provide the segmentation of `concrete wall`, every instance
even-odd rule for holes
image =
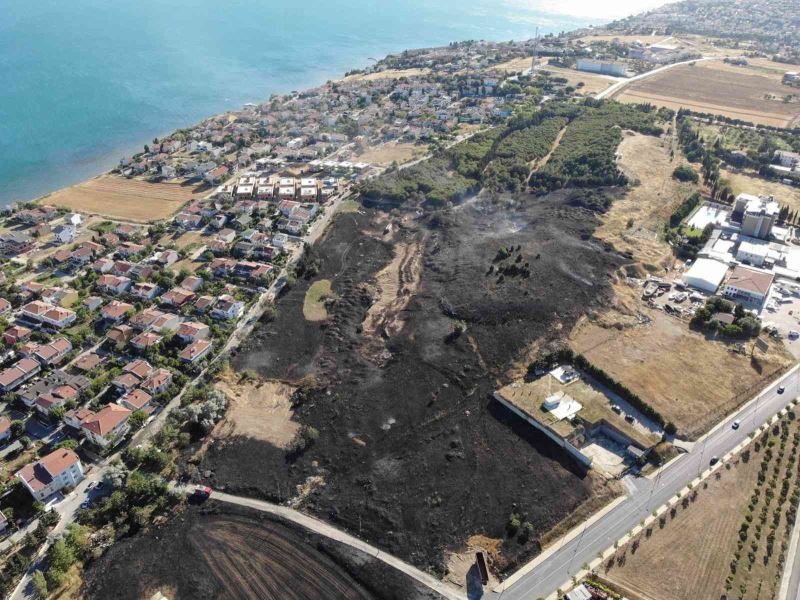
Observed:
[[[585,467],[590,468],[592,464],[592,459],[584,455],[575,447],[565,439],[551,431],[546,427],[501,397],[498,393],[494,393],[494,398],[499,402],[521,418],[529,423],[548,437],[565,450],[576,460]]]

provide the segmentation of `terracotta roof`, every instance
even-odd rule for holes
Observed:
[[[109,404],[94,415],[84,420],[81,426],[95,434],[103,437],[128,418],[131,413],[129,409],[123,407],[115,404]]]
[[[748,268],[738,265],[731,274],[726,284],[742,290],[762,295],[763,296],[767,294],[774,278],[773,274]]]
[[[26,481],[31,488],[36,491],[40,490],[47,486],[52,480],[72,465],[79,462],[79,457],[74,451],[63,448],[55,451],[47,455],[35,463],[30,463],[17,472],[17,477]]]
[[[147,405],[152,401],[152,395],[141,389],[136,389],[123,397],[121,402],[123,402],[134,410],[138,410],[141,409]]]

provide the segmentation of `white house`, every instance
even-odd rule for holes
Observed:
[[[17,472],[16,476],[23,484],[37,501],[41,501],[68,486],[75,486],[84,478],[83,468],[79,458],[75,452],[69,449],[61,448],[47,455],[38,461],[30,463]]]
[[[114,404],[109,404],[95,414],[85,419],[81,424],[81,430],[85,437],[97,446],[105,447],[124,436],[128,429],[127,421],[131,411],[121,406]]]
[[[212,315],[214,318],[227,320],[236,319],[240,317],[244,310],[244,302],[238,301],[230,295],[225,294],[219,297],[218,301],[212,311]]]

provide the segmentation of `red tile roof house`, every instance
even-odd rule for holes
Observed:
[[[209,341],[204,339],[200,339],[193,342],[188,346],[179,354],[179,358],[183,361],[189,363],[195,363],[200,361],[210,353],[212,349],[212,343]]]
[[[180,284],[181,288],[188,290],[192,292],[197,292],[199,288],[203,286],[203,278],[196,276],[188,276],[182,280]]]
[[[41,366],[39,362],[31,358],[23,358],[12,366],[0,371],[0,391],[5,392],[11,391],[40,372]]]
[[[104,274],[109,273],[114,267],[114,261],[107,258],[99,258],[94,262],[92,266],[93,270],[99,273]]]
[[[18,325],[14,325],[6,330],[4,333],[4,340],[7,345],[12,345],[25,340],[31,335],[32,331],[26,327]]]
[[[4,298],[0,298],[0,315],[7,313],[11,309],[11,305],[9,301]]]
[[[129,278],[106,274],[98,277],[96,284],[97,288],[113,294],[122,294],[127,292],[132,286],[132,282]]]
[[[60,362],[72,351],[73,347],[70,341],[67,338],[59,337],[47,344],[38,345],[32,355],[44,366],[56,365]]]
[[[81,425],[84,420],[94,415],[95,413],[87,408],[76,408],[78,409],[73,409],[66,412],[64,418],[64,423],[69,426],[77,430],[81,429]]]
[[[177,335],[183,342],[191,342],[200,339],[207,339],[210,335],[210,327],[202,322],[182,322],[177,331]]]
[[[176,287],[167,292],[161,297],[161,301],[165,304],[180,307],[194,299],[195,294],[191,291]]]
[[[198,313],[204,313],[213,307],[216,301],[216,299],[211,296],[201,296],[195,300],[194,305]]]
[[[162,336],[152,332],[143,332],[132,339],[130,343],[132,346],[138,350],[143,351],[155,346],[162,340]]]
[[[83,467],[78,456],[74,451],[67,449],[58,449],[35,462],[27,465],[17,472],[16,476],[28,490],[36,501],[41,501],[56,493],[66,487],[77,485],[84,477]]]
[[[149,330],[159,317],[168,314],[154,307],[149,307],[132,316],[129,322],[135,329],[142,331]]]
[[[87,352],[77,358],[74,364],[75,367],[81,371],[87,372],[92,370],[101,364],[105,359],[96,353],[92,352]]]
[[[33,301],[21,307],[20,311],[26,318],[56,327],[61,328],[68,326],[76,320],[77,316],[72,310],[59,307],[53,307],[41,301]]]
[[[152,396],[147,392],[142,389],[135,389],[124,396],[117,402],[131,411],[145,410],[149,407],[152,401]]]
[[[118,440],[127,433],[128,429],[127,421],[132,411],[124,407],[114,404],[109,404],[92,416],[84,420],[81,425],[81,430],[87,440],[100,447],[104,448]]]
[[[156,395],[167,391],[172,382],[173,375],[168,369],[160,368],[155,371],[141,384],[141,388],[143,389],[152,395]]]
[[[79,392],[71,386],[67,385],[61,385],[47,393],[39,396],[36,401],[35,406],[36,410],[44,415],[48,415],[52,409],[62,407],[71,400],[77,399]]]
[[[164,266],[168,266],[173,264],[179,260],[180,256],[178,252],[169,248],[161,253],[158,259],[158,263]]]
[[[8,417],[0,416],[0,442],[3,442],[11,438],[12,433],[11,428],[11,421]]]
[[[160,289],[156,284],[149,282],[140,282],[135,284],[131,290],[131,295],[141,299],[150,300],[156,297],[159,293]]]
[[[121,345],[125,345],[130,341],[134,334],[133,328],[126,324],[119,325],[116,325],[107,331],[106,337],[111,340],[116,344]]]
[[[100,314],[105,321],[112,323],[119,323],[125,320],[126,316],[134,311],[134,306],[128,303],[115,300],[113,300],[101,309]]]

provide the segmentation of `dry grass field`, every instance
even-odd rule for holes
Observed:
[[[395,162],[399,164],[409,161],[426,153],[426,147],[409,143],[391,142],[369,149],[351,159],[356,162],[365,162],[376,165],[387,166]]]
[[[790,126],[800,120],[800,102],[786,103],[781,99],[790,91],[771,76],[731,69],[719,60],[676,67],[633,83],[615,98],[623,102],[648,103],[674,109],[684,107],[695,111],[712,113],[751,122],[782,127]]]
[[[720,172],[721,177],[730,181],[732,187],[735,194],[744,193],[748,193],[758,195],[774,195],[777,201],[782,205],[788,206],[790,210],[795,211],[800,210],[800,188],[784,184],[777,181],[772,181],[742,173],[733,172],[722,168]]]
[[[728,597],[743,600],[776,598],[795,517],[796,497],[800,492],[797,464],[797,455],[800,444],[800,424],[792,412],[757,438],[740,455],[686,497],[671,511],[666,513],[634,541],[618,551],[601,569],[601,576],[633,600],[715,600]]]
[[[346,77],[341,81],[371,81],[383,79],[397,79],[405,77],[410,77],[426,75],[431,71],[425,68],[410,68],[408,69],[388,69],[383,71],[366,74],[357,74]]]
[[[165,219],[175,214],[187,202],[204,197],[210,190],[204,186],[192,186],[169,183],[149,183],[145,181],[120,177],[112,175],[104,175],[58,191],[42,199],[46,203],[83,213],[100,215],[107,218],[144,223]]]
[[[632,544],[618,550],[615,560],[605,564],[601,571],[602,576],[631,599],[648,600],[719,600],[728,572],[728,564],[736,547],[736,533],[758,470],[758,460],[750,460],[746,463],[740,461],[729,470],[721,470],[720,480],[712,478],[706,489],[700,489],[695,500],[689,502],[687,508],[677,507],[674,517],[667,513],[662,526],[657,521],[648,534],[640,536],[637,549],[632,552]],[[605,570],[613,561],[613,567]]]
[[[794,362],[785,350],[773,345],[768,356],[760,355],[756,364],[749,357],[731,351],[731,347],[707,339],[702,335],[689,330],[688,324],[659,311],[640,305],[637,310],[649,317],[652,322],[619,329],[613,326],[603,326],[597,322],[583,321],[570,334],[570,344],[575,351],[585,355],[587,359],[635,392],[667,419],[674,422],[681,437],[695,438],[766,385],[767,381]],[[612,325],[615,310],[606,315],[606,325]]]
[[[628,132],[619,147],[619,166],[632,182],[639,182],[627,190],[622,198],[615,200],[608,212],[602,218],[602,224],[595,233],[597,237],[612,244],[617,251],[630,253],[649,270],[657,270],[672,263],[672,249],[660,236],[664,224],[677,205],[686,199],[696,188],[694,184],[678,182],[671,173],[680,161],[680,152],[671,135],[660,138]],[[670,149],[674,150],[676,158],[670,161]]]

